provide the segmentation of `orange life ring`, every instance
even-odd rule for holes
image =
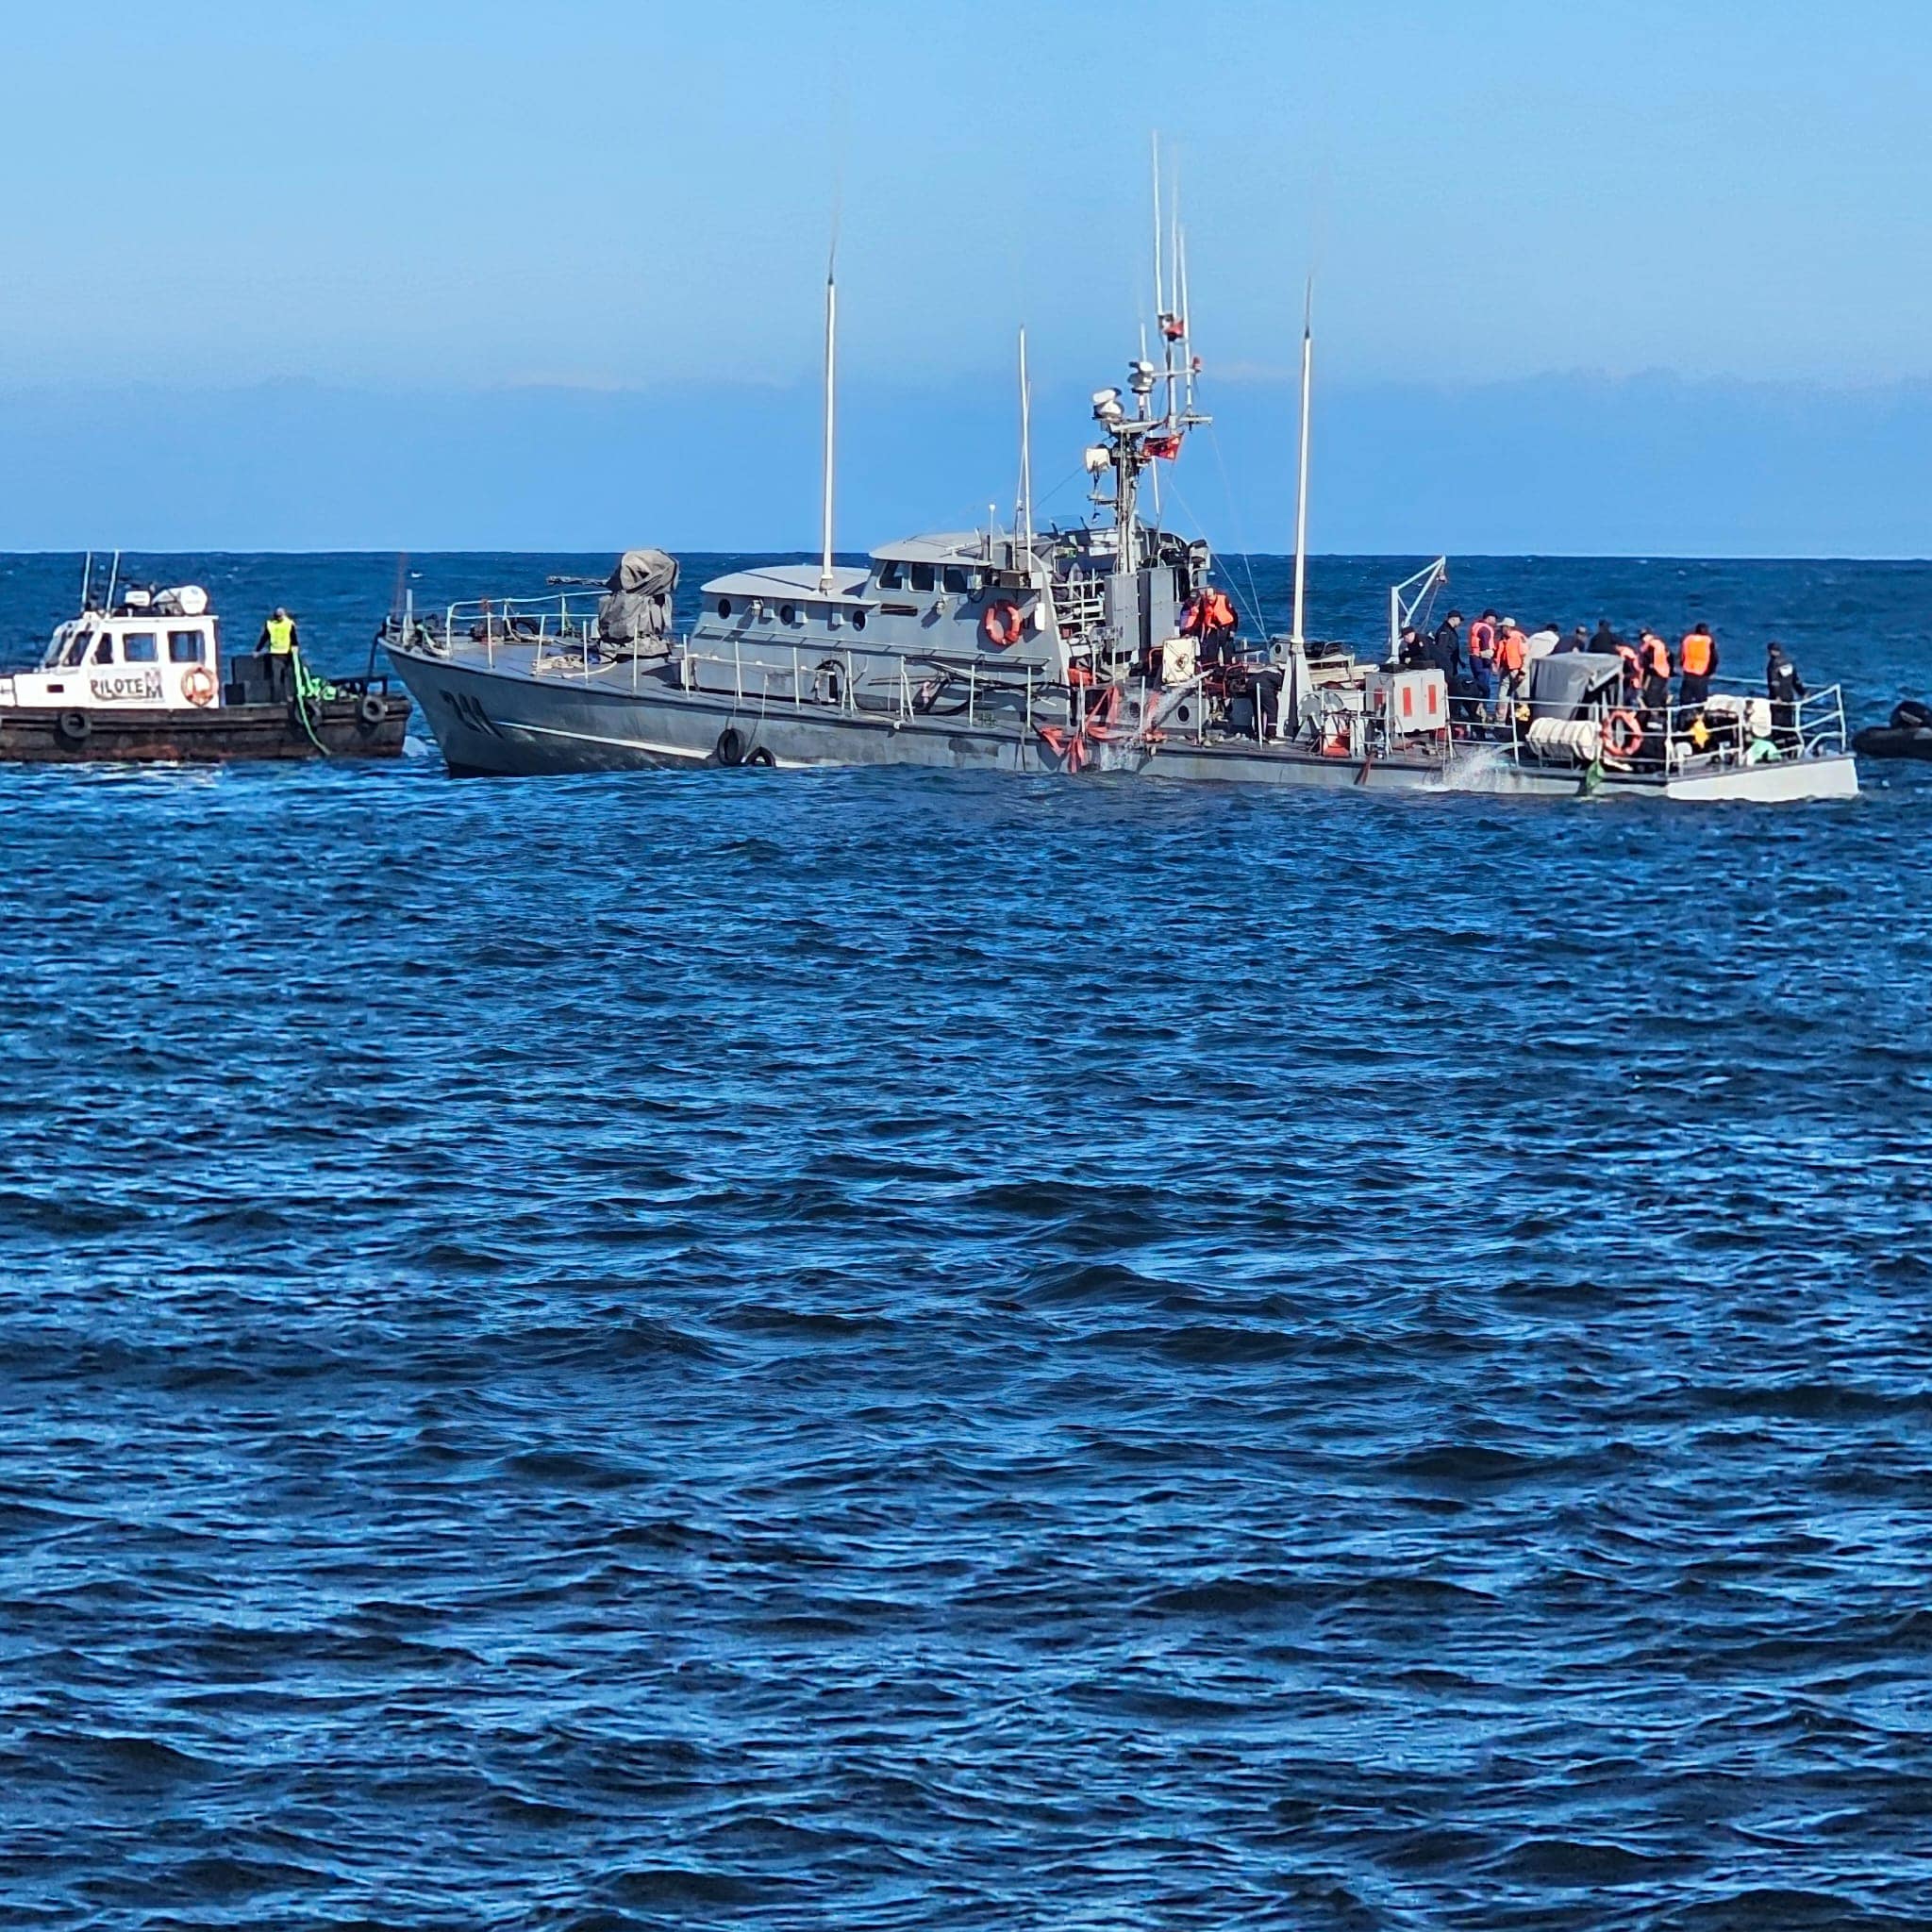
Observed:
[[[1605,722],[1603,733],[1604,749],[1609,756],[1623,759],[1633,758],[1644,742],[1644,734],[1641,724],[1635,713],[1626,708],[1612,711]]]
[[[1000,600],[990,605],[982,615],[981,625],[985,640],[995,648],[1008,648],[1019,642],[1024,632],[1024,624],[1018,606],[1009,600]]]
[[[217,683],[213,674],[205,665],[193,665],[184,672],[181,681],[182,695],[190,704],[204,708],[213,703],[217,694]]]

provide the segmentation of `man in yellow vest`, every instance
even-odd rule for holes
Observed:
[[[299,640],[295,625],[285,608],[277,607],[265,622],[256,650],[275,656],[286,656],[299,650]]]

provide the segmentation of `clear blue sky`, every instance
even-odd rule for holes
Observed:
[[[981,376],[988,412],[1004,411],[1013,325],[1027,321],[1041,386],[1074,395],[1111,375],[1147,306],[1147,131],[1158,125],[1182,163],[1197,325],[1224,418],[1291,364],[1303,274],[1316,269],[1324,390],[1339,400],[1422,384],[1437,400],[1549,375],[1622,378],[1648,372],[1842,390],[1932,377],[1924,220],[1932,199],[1932,8],[1894,4],[848,4],[292,0],[180,0],[9,8],[0,152],[0,437],[15,422],[37,463],[51,458],[5,397],[152,385],[177,398],[291,379],[364,398],[372,434],[425,435],[420,412],[529,387],[661,396],[688,441],[608,453],[643,517],[675,519],[676,491],[641,491],[640,473],[742,458],[703,447],[703,397],[773,391],[774,413],[795,412],[817,356],[819,287],[833,201],[840,203],[844,365],[855,394],[952,395]],[[317,473],[313,517],[256,531],[209,475],[210,541],[382,540],[339,508],[349,475]],[[499,540],[500,479],[467,458],[434,516],[392,541]],[[9,517],[38,541],[112,534],[45,526],[99,499],[47,473],[0,488],[0,546]],[[986,501],[985,461],[934,420],[905,496]],[[789,526],[671,532],[681,541],[782,541]],[[1527,547],[1538,530],[1512,508],[1489,547]],[[869,477],[851,500],[891,524],[891,494]],[[541,427],[522,415],[531,443],[500,458],[542,462]],[[810,531],[808,470],[795,536]]]

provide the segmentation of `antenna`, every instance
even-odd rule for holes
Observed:
[[[1018,333],[1018,372],[1020,416],[1020,472],[1016,525],[1021,543],[1030,559],[1032,541],[1032,491],[1030,441],[1030,387],[1028,379],[1025,329],[1023,324]]]
[[[1186,409],[1191,415],[1194,400],[1194,375],[1191,343],[1191,308],[1188,283],[1185,230],[1176,230],[1176,264],[1178,316],[1181,331],[1181,350],[1184,367],[1184,393]]]
[[[1155,310],[1158,326],[1161,315],[1166,312],[1162,247],[1162,213],[1159,137],[1157,129],[1152,135],[1155,300]]]
[[[121,554],[118,548],[113,554],[112,565],[110,569],[109,584],[104,608],[108,613],[112,613],[114,593],[118,580],[118,571]]]
[[[81,607],[83,613],[91,608],[90,603],[93,554],[91,549],[86,554],[84,564]]]
[[[1307,518],[1308,484],[1312,346],[1311,328],[1312,296],[1312,274],[1307,280],[1305,296],[1305,322],[1302,347],[1300,420],[1291,643],[1298,646],[1304,642]]]
[[[836,218],[829,253],[825,291],[823,473],[822,483],[822,548],[819,588],[822,593],[831,591],[833,580],[834,489],[836,417],[836,262],[837,228]]]

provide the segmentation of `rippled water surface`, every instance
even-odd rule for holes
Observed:
[[[1874,766],[1860,802],[1792,811],[1365,797],[869,773],[451,782],[426,755],[384,767],[2,774],[5,1052],[0,1105],[0,1893],[8,1925],[646,1927],[1907,1927],[1932,1918],[1932,1204],[1927,1198],[1930,784]],[[1466,570],[1457,596],[1585,621],[1710,611],[1743,666],[1774,627],[1870,717],[1932,678],[1917,636],[1932,570],[1907,566],[1494,563]],[[234,628],[286,598],[325,658],[350,662],[389,598],[392,559],[254,559],[200,562]],[[15,661],[68,602],[67,559],[0,562],[0,641]],[[1385,568],[1332,564],[1315,588],[1369,625]],[[418,563],[425,599],[498,586],[505,559]]]

